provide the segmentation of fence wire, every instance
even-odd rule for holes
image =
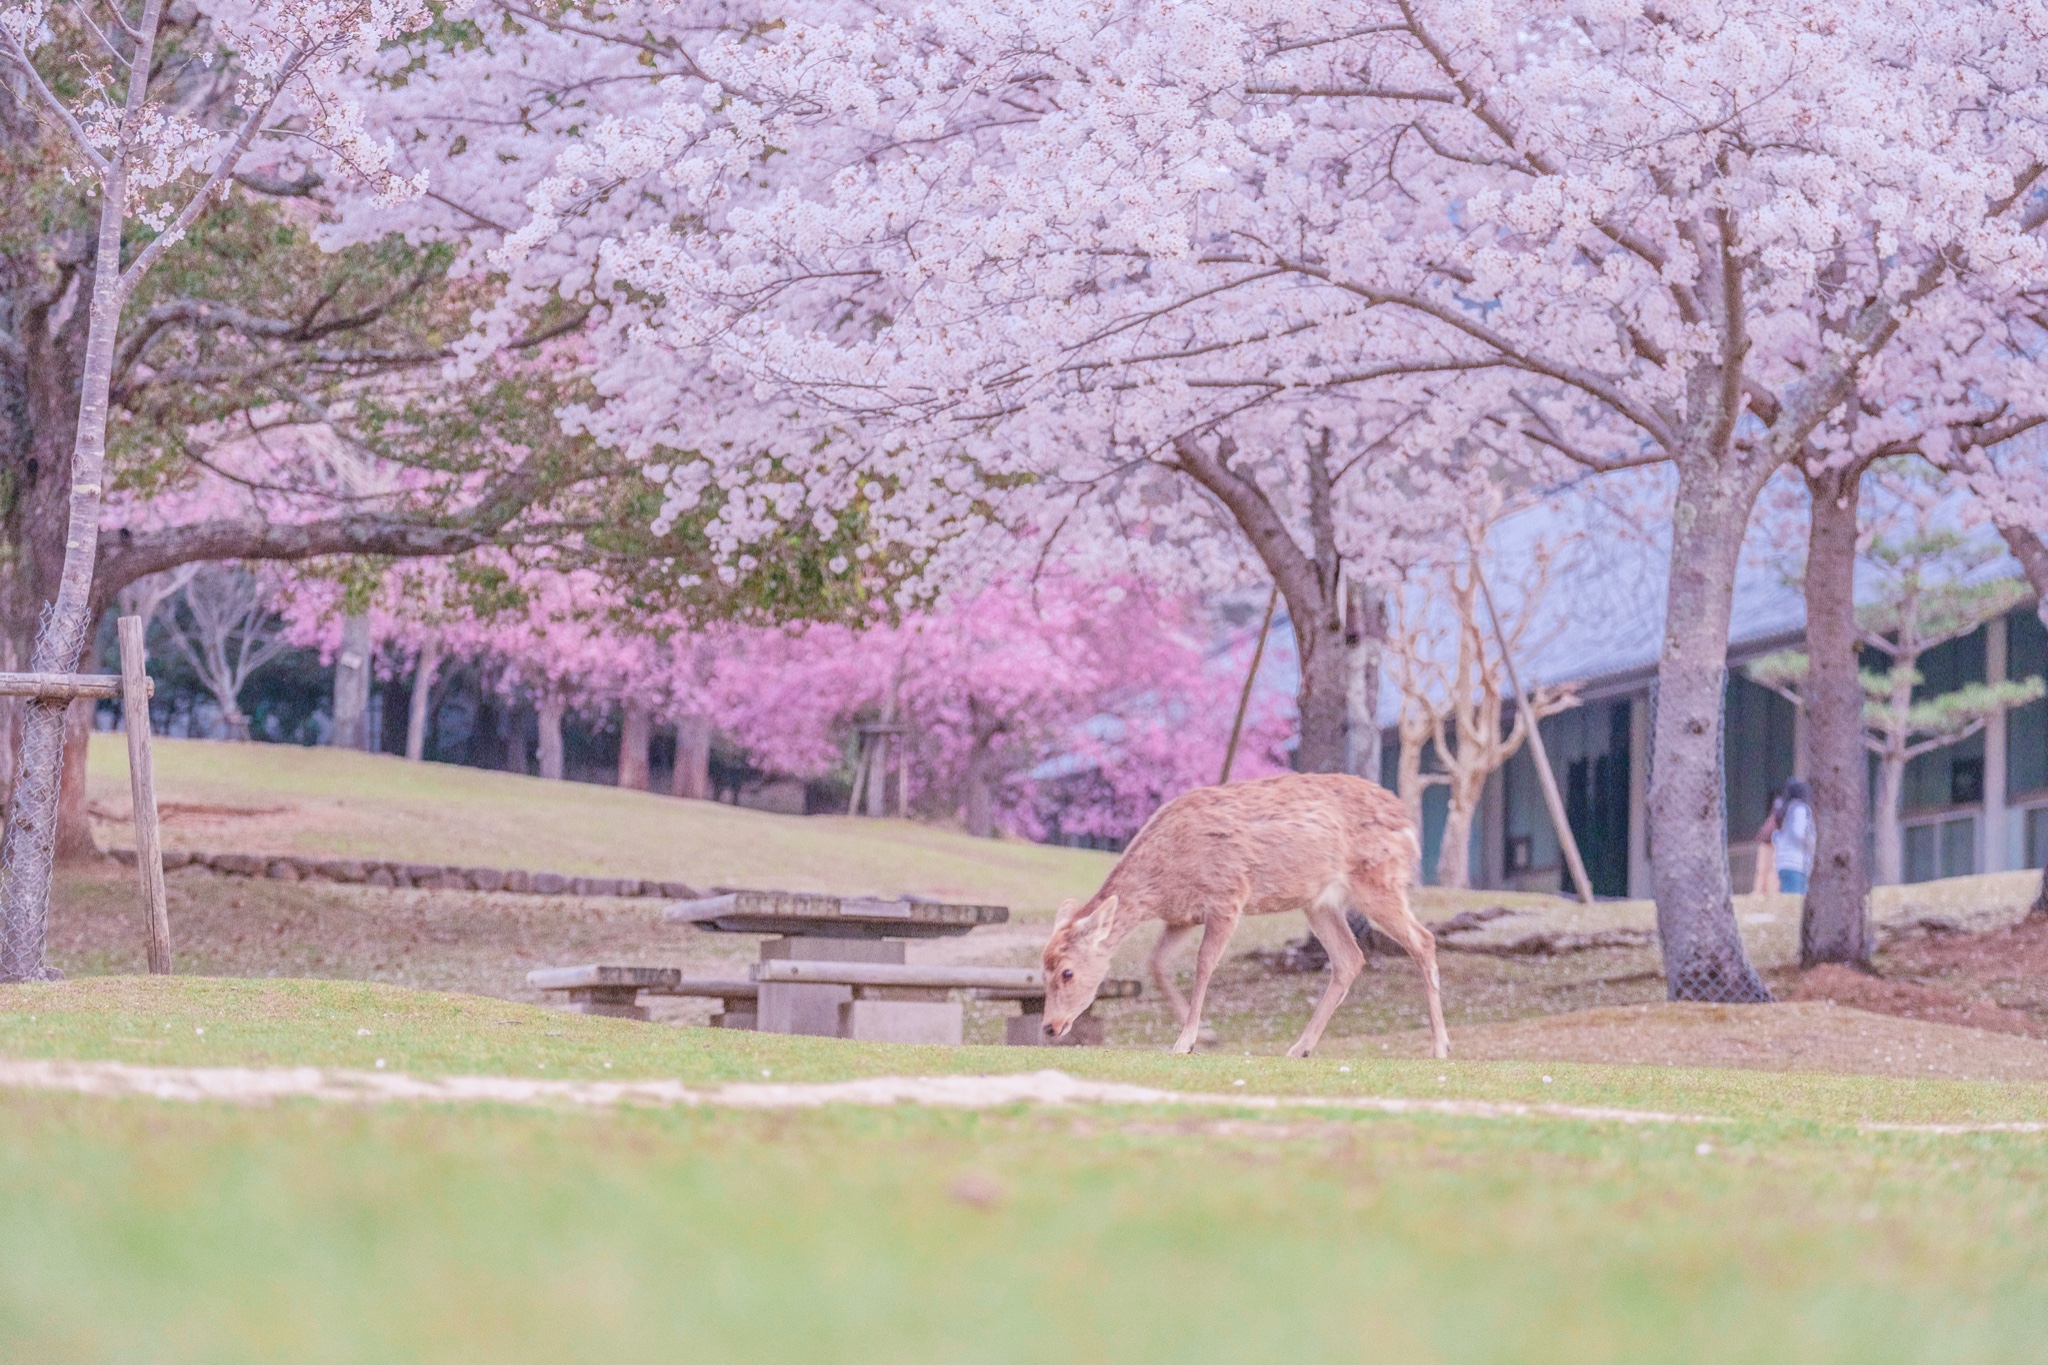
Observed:
[[[4,842],[0,842],[0,981],[52,980],[58,975],[45,961],[48,907],[62,777],[67,701],[30,700],[23,708],[20,754],[10,801]],[[30,664],[33,672],[73,672],[84,649],[89,622],[60,627],[51,608],[47,607]]]

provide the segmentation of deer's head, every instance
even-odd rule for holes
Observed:
[[[1063,1037],[1077,1019],[1092,1003],[1111,962],[1114,946],[1112,934],[1118,897],[1111,895],[1084,913],[1071,898],[1062,904],[1042,957],[1046,992],[1044,1030],[1048,1038]]]

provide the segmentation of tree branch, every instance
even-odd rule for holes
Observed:
[[[110,163],[92,144],[88,136],[71,111],[41,78],[25,50],[8,27],[0,26],[0,54],[13,62],[22,74],[37,100],[69,135],[95,173],[104,180],[110,169]]]

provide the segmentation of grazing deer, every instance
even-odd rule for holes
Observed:
[[[1060,1037],[1092,1002],[1118,945],[1142,923],[1158,919],[1164,926],[1148,963],[1154,985],[1170,1002],[1183,1027],[1172,1051],[1188,1054],[1197,1042],[1206,990],[1241,917],[1300,909],[1330,958],[1331,979],[1290,1056],[1309,1056],[1362,968],[1365,958],[1346,921],[1346,907],[1356,907],[1372,925],[1405,947],[1422,971],[1436,1058],[1448,1057],[1433,934],[1413,915],[1405,890],[1420,854],[1416,836],[1400,800],[1376,784],[1348,775],[1289,775],[1191,791],[1162,806],[1143,826],[1096,894],[1085,904],[1063,903],[1044,953],[1046,1035]],[[1184,1000],[1172,981],[1166,955],[1199,926],[1203,930],[1191,997]]]

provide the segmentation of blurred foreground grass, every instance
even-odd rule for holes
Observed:
[[[558,1113],[479,1109],[286,1105],[266,1110],[0,1095],[0,1332],[9,1362],[300,1362],[652,1360],[889,1362],[1186,1361],[1658,1362],[1980,1362],[2036,1360],[2048,1319],[2042,1139],[1821,1135],[1769,1121],[1702,1128],[1347,1117],[1300,1121],[1125,1110]]]

